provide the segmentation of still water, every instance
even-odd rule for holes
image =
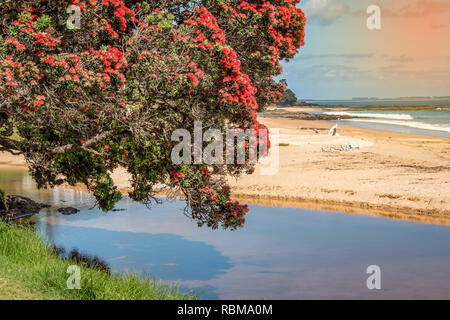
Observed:
[[[450,227],[397,221],[387,219],[320,211],[252,206],[245,229],[234,232],[200,228],[182,214],[183,202],[173,201],[150,209],[124,198],[117,207],[127,211],[106,214],[92,208],[94,201],[87,193],[59,188],[49,191],[37,191],[31,179],[22,171],[0,172],[0,187],[13,194],[18,194],[54,205],[34,218],[37,223],[37,231],[43,238],[69,251],[75,248],[85,254],[95,255],[106,261],[114,272],[132,271],[177,283],[183,288],[195,289],[203,299],[380,299],[450,298]],[[380,265],[382,290],[371,291],[367,289],[366,281],[369,276],[365,272],[370,265]],[[80,215],[64,216],[55,211],[60,206],[73,206],[81,209]]]

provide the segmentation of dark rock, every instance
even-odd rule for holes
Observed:
[[[301,120],[320,120],[331,121],[341,119],[343,120],[348,119],[356,118],[358,117],[344,115],[344,116],[333,115],[321,114],[313,114],[305,112],[295,111],[296,112],[276,109],[274,110],[266,111],[260,114],[260,116],[268,118],[283,118]]]
[[[50,207],[50,205],[36,202],[28,198],[20,196],[12,195],[5,197],[6,201],[6,207],[4,203],[2,207],[3,210],[0,210],[0,216],[3,216],[7,218],[7,220],[12,220],[23,219],[28,218],[39,213],[42,209]]]
[[[62,214],[65,215],[71,215],[76,214],[80,212],[81,211],[75,208],[69,207],[65,207],[67,208],[59,208],[57,211]]]

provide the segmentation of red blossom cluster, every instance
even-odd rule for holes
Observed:
[[[176,170],[174,170],[170,172],[171,177],[171,181],[174,182],[179,182],[181,177],[182,178],[185,177],[184,173],[175,171]]]

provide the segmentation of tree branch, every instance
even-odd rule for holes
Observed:
[[[98,152],[89,148],[97,143],[111,136],[115,132],[111,130],[102,133],[94,137],[80,145],[70,144],[54,148],[43,148],[36,144],[11,139],[6,137],[0,136],[0,151],[6,151],[14,155],[22,154],[28,151],[36,151],[46,153],[50,155],[65,154],[73,152],[80,150],[84,150],[99,155]]]
[[[114,131],[110,130],[112,131],[107,131],[100,134],[83,143],[82,145],[70,144],[48,150],[49,154],[53,155],[60,154],[65,154],[79,150],[85,150],[90,152],[94,151],[89,149],[89,148],[102,140],[103,140],[111,136],[114,132]]]

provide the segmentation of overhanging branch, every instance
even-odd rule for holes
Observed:
[[[65,154],[73,152],[80,150],[85,150],[90,152],[94,152],[89,148],[91,147],[97,143],[111,136],[115,132],[111,130],[112,131],[107,131],[100,134],[86,141],[80,145],[73,144],[69,144],[64,146],[58,147],[51,149],[48,150],[48,153],[52,155],[61,154]]]
[[[110,130],[102,133],[86,141],[80,145],[74,144],[70,144],[54,148],[43,148],[37,144],[33,143],[25,142],[1,136],[0,137],[0,151],[5,151],[10,153],[16,155],[22,154],[29,151],[34,151],[46,153],[50,155],[65,154],[73,152],[80,150],[84,150],[98,155],[98,152],[90,148],[97,143],[113,135],[114,131]]]

